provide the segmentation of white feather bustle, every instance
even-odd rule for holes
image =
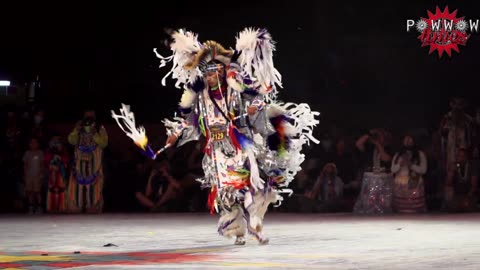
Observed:
[[[255,78],[261,85],[260,86],[259,92],[265,95],[266,100],[274,100],[277,94],[277,91],[275,85],[282,87],[282,76],[274,66],[273,61],[273,53],[275,47],[270,34],[265,30],[249,28],[246,28],[236,36],[236,50],[240,52],[238,60],[244,74],[251,78]],[[266,87],[273,87],[272,92]]]
[[[279,105],[275,103],[271,103],[268,105],[267,112],[267,116],[268,118],[272,118],[286,113],[286,110]]]
[[[237,37],[236,48],[238,51],[251,48],[255,48],[257,44],[258,29],[249,28],[245,28],[242,32],[239,33]]]
[[[179,106],[182,108],[190,108],[195,100],[197,96],[197,93],[192,90],[186,87],[181,97],[181,102],[180,100]]]
[[[293,125],[288,122],[285,121],[283,124],[284,132],[287,137],[293,137],[298,135],[298,131],[297,130]]]
[[[263,95],[266,95],[270,93],[272,91],[265,86],[263,85],[258,88],[258,92]]]
[[[202,47],[202,46],[198,40],[197,34],[181,29],[172,33],[173,42],[170,44],[170,48],[173,53],[169,56],[162,56],[155,48],[154,52],[160,60],[160,68],[165,67],[169,61],[173,63],[171,70],[162,78],[162,85],[166,86],[166,78],[172,75],[172,79],[176,79],[175,87],[180,89],[182,84],[194,82],[197,77],[202,75],[199,69],[188,70],[183,68],[186,64],[191,62],[194,56]]]
[[[183,30],[184,29],[180,29],[177,31],[173,32],[172,37],[174,41],[173,42],[170,46],[173,51],[177,51],[185,53],[193,53],[197,52],[201,49],[201,45],[198,41],[198,35],[192,32]]]
[[[261,190],[262,190],[265,182],[264,181],[260,176],[259,170],[253,147],[247,147],[247,149],[245,149],[245,153],[246,153],[249,160],[250,166],[250,180],[252,188],[256,191]]]

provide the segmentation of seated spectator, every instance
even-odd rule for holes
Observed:
[[[328,162],[332,157],[333,156],[336,149],[335,146],[335,141],[331,134],[327,132],[323,134],[323,135],[320,139],[320,145],[319,154],[320,162],[322,166]]]
[[[178,206],[183,208],[184,211],[200,211],[206,209],[205,203],[207,200],[209,190],[205,189],[201,190],[200,183],[196,179],[203,177],[202,161],[203,157],[203,153],[201,147],[205,143],[201,141],[191,141],[175,149],[172,149],[173,152],[170,161],[170,172],[173,178],[177,180],[181,187],[181,192],[176,195],[181,199],[182,204]]]
[[[274,208],[284,212],[312,212],[312,200],[305,196],[307,190],[311,190],[313,187],[320,170],[316,168],[320,167],[320,160],[315,158],[306,160],[301,164],[302,169],[295,175],[294,179],[289,186],[294,192],[291,196],[285,197],[285,199],[282,203],[282,207]]]
[[[148,177],[145,177],[146,175],[145,165],[140,165],[137,167],[139,174],[139,178],[136,182],[137,186],[135,195],[140,204],[152,211],[171,210],[175,210],[173,207],[168,207],[167,203],[172,202],[176,199],[181,185],[170,175],[168,161],[165,159],[154,165]]]
[[[343,199],[343,192],[344,184],[341,178],[337,174],[337,170],[336,165],[332,163],[327,163],[324,167],[317,179],[312,190],[306,192],[305,196],[310,199],[320,201],[320,208],[317,208],[317,210],[328,212],[333,212],[345,210],[345,205]]]
[[[345,184],[347,184],[354,180],[355,176],[355,165],[353,156],[351,152],[347,150],[345,138],[338,138],[335,145],[335,150],[332,154],[327,161],[327,163],[333,163],[337,166],[338,172],[338,176],[343,180]]]
[[[349,201],[350,208],[354,209],[353,208],[357,197],[360,191],[360,186],[356,181],[356,165],[353,153],[347,149],[347,143],[345,138],[338,138],[335,145],[335,150],[333,154],[327,159],[327,163],[334,163],[337,167],[338,175],[340,179],[344,182],[344,191],[343,196],[345,200]]]
[[[210,189],[201,189],[199,183],[196,179],[202,178],[204,175],[202,164],[204,154],[201,147],[205,143],[204,142],[196,142],[195,147],[188,158],[188,173],[180,183],[184,192],[184,198],[190,201],[189,206],[189,211],[200,211],[207,210],[208,206],[204,203],[208,201],[208,196],[210,192]]]

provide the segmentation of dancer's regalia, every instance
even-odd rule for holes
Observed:
[[[307,104],[282,103],[277,100],[277,86],[281,87],[281,74],[274,68],[272,55],[274,47],[270,34],[264,29],[253,29],[247,28],[236,37],[236,50],[226,49],[216,41],[198,42],[196,34],[182,30],[175,31],[171,35],[173,42],[169,45],[174,54],[166,58],[154,51],[161,60],[161,67],[172,61],[174,66],[162,81],[164,86],[166,77],[171,76],[177,80],[176,88],[184,87],[184,91],[179,104],[181,117],[163,121],[169,136],[166,146],[175,145],[180,146],[201,136],[206,137],[205,154],[203,161],[204,178],[198,180],[211,191],[207,202],[212,213],[217,212],[221,215],[218,225],[218,233],[227,237],[236,237],[236,244],[244,244],[247,231],[263,244],[269,241],[262,235],[262,225],[264,216],[270,203],[282,203],[282,193],[292,194],[287,188],[305,159],[301,152],[302,146],[310,141],[319,143],[312,135],[313,128],[319,122],[315,117],[320,113],[311,111]],[[123,105],[118,116],[112,110],[112,116],[129,137],[133,139],[149,157],[155,158],[156,154],[150,146],[143,127],[136,128],[134,116],[128,105]]]

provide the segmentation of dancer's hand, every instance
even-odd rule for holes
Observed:
[[[176,143],[174,142],[176,142],[178,138],[177,135],[173,134],[171,135],[167,138],[166,144],[172,145]]]
[[[257,106],[249,106],[247,109],[248,116],[249,115],[254,115],[258,110]]]

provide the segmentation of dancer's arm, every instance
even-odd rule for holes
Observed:
[[[164,120],[164,123],[167,130],[167,139],[166,144],[172,146],[176,144],[179,138],[181,138],[181,143],[185,143],[189,141],[198,139],[199,135],[197,128],[191,125],[192,121],[199,121],[193,116],[195,116],[193,112],[198,103],[198,98],[199,92],[204,90],[205,84],[202,78],[198,78],[194,83],[186,85],[179,104],[179,110],[182,117],[178,117],[173,121]]]
[[[362,152],[366,151],[365,150],[365,146],[366,142],[370,139],[370,135],[366,134],[367,135],[364,135],[357,140],[355,144],[357,149],[361,151]]]
[[[390,154],[385,151],[385,147],[381,144],[377,142],[374,142],[374,143],[376,147],[379,152],[380,156],[380,159],[385,162],[388,162],[392,160],[392,158]]]
[[[425,154],[421,151],[419,152],[420,164],[412,164],[410,167],[411,170],[418,174],[423,175],[427,172],[427,160]]]
[[[105,148],[108,144],[108,135],[105,128],[102,126],[100,126],[100,130],[94,134],[93,138],[95,143],[101,148]]]
[[[233,57],[228,69],[227,76],[227,82],[230,87],[236,91],[242,93],[242,98],[250,103],[246,109],[246,113],[251,117],[255,115],[263,107],[264,103],[264,96],[267,92],[266,87],[265,89],[258,82],[253,80],[243,73],[240,66],[236,61],[236,57]]]
[[[72,145],[77,145],[79,140],[79,138],[78,134],[80,130],[82,123],[81,121],[78,121],[73,130],[68,136],[68,142]]]
[[[391,167],[391,172],[395,174],[396,173],[400,170],[401,166],[402,157],[399,157],[399,153],[398,153],[394,155],[393,160]]]

